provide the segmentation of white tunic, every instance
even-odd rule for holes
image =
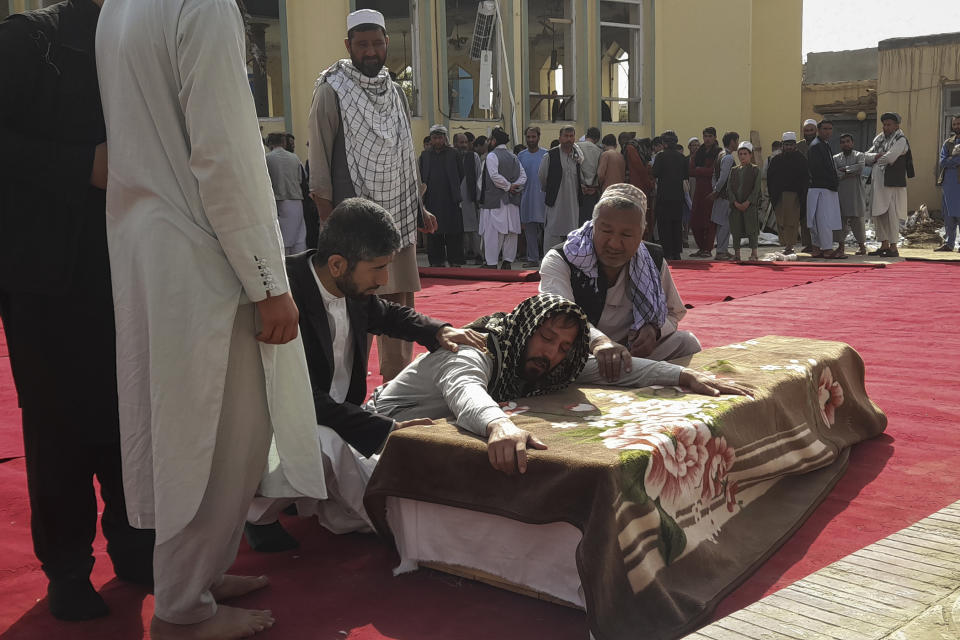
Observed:
[[[892,212],[899,220],[907,220],[907,210],[906,187],[889,187],[884,185],[884,176],[886,167],[894,163],[898,158],[906,153],[909,148],[907,138],[903,136],[893,142],[888,151],[877,160],[876,148],[883,143],[884,137],[882,133],[875,138],[873,146],[865,155],[866,163],[873,166],[871,182],[872,189],[871,216],[877,217]]]
[[[109,144],[107,223],[116,318],[119,403],[125,490],[130,521],[137,527],[156,527],[158,545],[179,532],[196,514],[209,476],[223,394],[233,322],[238,305],[288,291],[274,198],[266,166],[246,70],[243,26],[235,0],[107,0],[100,15],[96,46],[98,70]],[[306,495],[325,497],[321,454],[302,343],[298,339],[284,346],[261,345],[274,438],[266,493],[294,489]]]
[[[501,234],[519,234],[521,230],[519,206],[504,202],[499,208],[493,209],[480,208],[479,233],[485,236],[491,230]],[[496,153],[491,152],[486,155],[485,162],[487,171],[491,181],[496,187],[505,191],[509,190],[512,185],[499,171],[499,159]],[[527,177],[522,164],[519,164],[520,174],[515,183],[521,186],[526,184]],[[482,172],[478,179],[478,190],[482,190]]]

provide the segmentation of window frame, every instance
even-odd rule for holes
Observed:
[[[645,121],[644,87],[645,81],[645,50],[646,44],[644,34],[646,25],[644,20],[646,8],[646,0],[600,0],[597,5],[598,15],[596,35],[598,43],[602,46],[602,32],[604,27],[630,30],[638,33],[639,46],[635,55],[639,68],[637,72],[637,97],[604,96],[602,90],[603,82],[601,76],[603,69],[603,59],[606,52],[602,49],[598,51],[597,70],[601,88],[599,100],[602,113],[602,104],[607,101],[616,104],[627,103],[629,115],[631,102],[638,105],[637,111],[638,117],[625,120],[612,120],[607,124],[620,125],[643,125]],[[599,14],[602,2],[608,2],[637,7],[640,11],[640,25],[599,20]]]
[[[500,31],[506,27],[500,23],[499,12],[494,14],[494,36],[491,50],[493,57],[491,64],[491,72],[493,84],[493,92],[490,117],[453,115],[450,105],[450,59],[448,55],[447,28],[447,3],[453,0],[438,0],[436,4],[438,35],[442,37],[442,41],[437,43],[438,65],[443,71],[439,75],[438,98],[437,102],[440,107],[440,115],[454,122],[482,122],[493,123],[502,121],[504,112],[502,74],[509,73],[502,49],[501,40],[504,36]],[[475,79],[474,105],[479,104],[479,79]],[[471,26],[471,38],[475,26],[475,22]],[[480,111],[479,107],[475,105],[475,110]],[[443,106],[450,110],[445,112]]]
[[[578,85],[577,79],[579,41],[576,28],[578,21],[578,0],[562,0],[569,5],[571,23],[567,27],[570,31],[570,37],[571,51],[568,63],[564,65],[564,94],[558,94],[558,98],[565,100],[572,97],[573,115],[566,113],[564,120],[557,120],[556,123],[576,123],[580,114],[579,103],[576,102]],[[545,119],[534,119],[530,114],[530,100],[536,96],[541,96],[541,101],[551,99],[531,90],[534,85],[530,63],[531,57],[529,32],[530,0],[523,0],[522,11],[522,22],[523,32],[527,36],[523,39],[522,58],[525,79],[524,92],[524,104],[523,122],[527,123],[546,124],[554,123],[551,116]],[[568,88],[572,83],[573,91],[569,93]]]

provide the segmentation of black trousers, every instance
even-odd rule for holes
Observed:
[[[123,491],[119,437],[113,306],[109,291],[109,270],[103,280],[82,283],[82,290],[56,296],[28,293],[0,293],[0,308],[21,409],[34,551],[49,579],[88,575],[93,565],[92,544],[95,537],[98,511],[93,479],[97,478],[105,508],[100,522],[117,576],[142,583],[152,580],[153,530],[137,530],[128,524]],[[83,281],[89,273],[77,274],[77,280]]]
[[[443,266],[445,261],[452,265],[464,265],[463,232],[443,233],[437,232],[427,235],[427,249],[429,264],[433,266]]]
[[[683,230],[683,201],[659,201],[656,207],[656,221],[659,240],[664,252],[665,257],[669,259],[680,259],[682,250]]]
[[[579,223],[581,226],[588,220],[592,219],[593,210],[595,206],[599,201],[600,195],[599,190],[593,194],[583,194],[579,206]]]

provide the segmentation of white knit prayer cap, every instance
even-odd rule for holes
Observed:
[[[755,150],[751,142],[747,141],[744,141],[739,144],[738,149],[746,149],[750,151],[751,153]]]
[[[813,119],[808,119],[804,121],[803,126],[805,127],[809,125],[817,126],[817,121]]]
[[[687,144],[688,146],[695,141],[698,142],[699,142],[699,138],[698,138],[694,136],[689,139]]]
[[[348,31],[362,24],[373,24],[379,26],[385,30],[385,20],[383,14],[378,11],[370,9],[360,9],[347,15],[347,29]]]
[[[782,142],[790,141],[797,142],[797,134],[792,131],[787,131],[782,134]]]

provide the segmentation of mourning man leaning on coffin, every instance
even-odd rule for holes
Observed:
[[[686,311],[659,246],[642,241],[645,229],[646,198],[641,190],[631,184],[614,184],[606,190],[594,209],[593,218],[569,234],[566,240],[546,253],[540,269],[540,291],[559,295],[575,302],[583,308],[591,324],[589,331],[590,350],[597,358],[604,378],[612,382],[620,375],[621,363],[626,370],[630,357],[654,360],[671,360],[691,355],[702,349],[693,333],[677,329]]]
[[[392,418],[361,408],[366,392],[369,335],[382,335],[418,343],[432,350],[440,347],[456,351],[458,343],[482,347],[486,337],[472,330],[456,329],[406,307],[372,295],[388,280],[388,266],[400,248],[401,238],[392,216],[378,204],[360,197],[343,200],[332,212],[319,234],[318,248],[287,258],[286,265],[292,295],[300,311],[299,327],[303,342],[318,425],[322,425],[323,453],[328,457],[342,453],[346,458],[342,464],[353,464],[347,444],[366,459],[379,451],[392,429],[431,422],[427,420],[410,420],[398,423]],[[248,541],[256,550],[271,551],[292,548],[297,543],[283,531],[276,519],[277,512],[285,506],[265,498],[257,498],[251,511],[259,524],[248,524],[246,530]]]
[[[595,358],[588,356],[588,318],[576,304],[558,295],[541,293],[522,302],[510,313],[499,312],[474,321],[467,327],[487,334],[486,349],[462,348],[455,352],[437,351],[419,358],[406,367],[397,377],[374,392],[365,408],[399,420],[415,417],[436,418],[453,417],[458,426],[487,439],[489,459],[493,467],[506,473],[526,472],[526,448],[547,449],[545,445],[527,431],[516,427],[500,406],[501,402],[558,391],[573,383],[584,385],[604,384]],[[616,381],[618,386],[682,385],[694,392],[707,395],[746,394],[746,390],[736,383],[714,379],[701,373],[670,363],[633,358],[629,369]]]

